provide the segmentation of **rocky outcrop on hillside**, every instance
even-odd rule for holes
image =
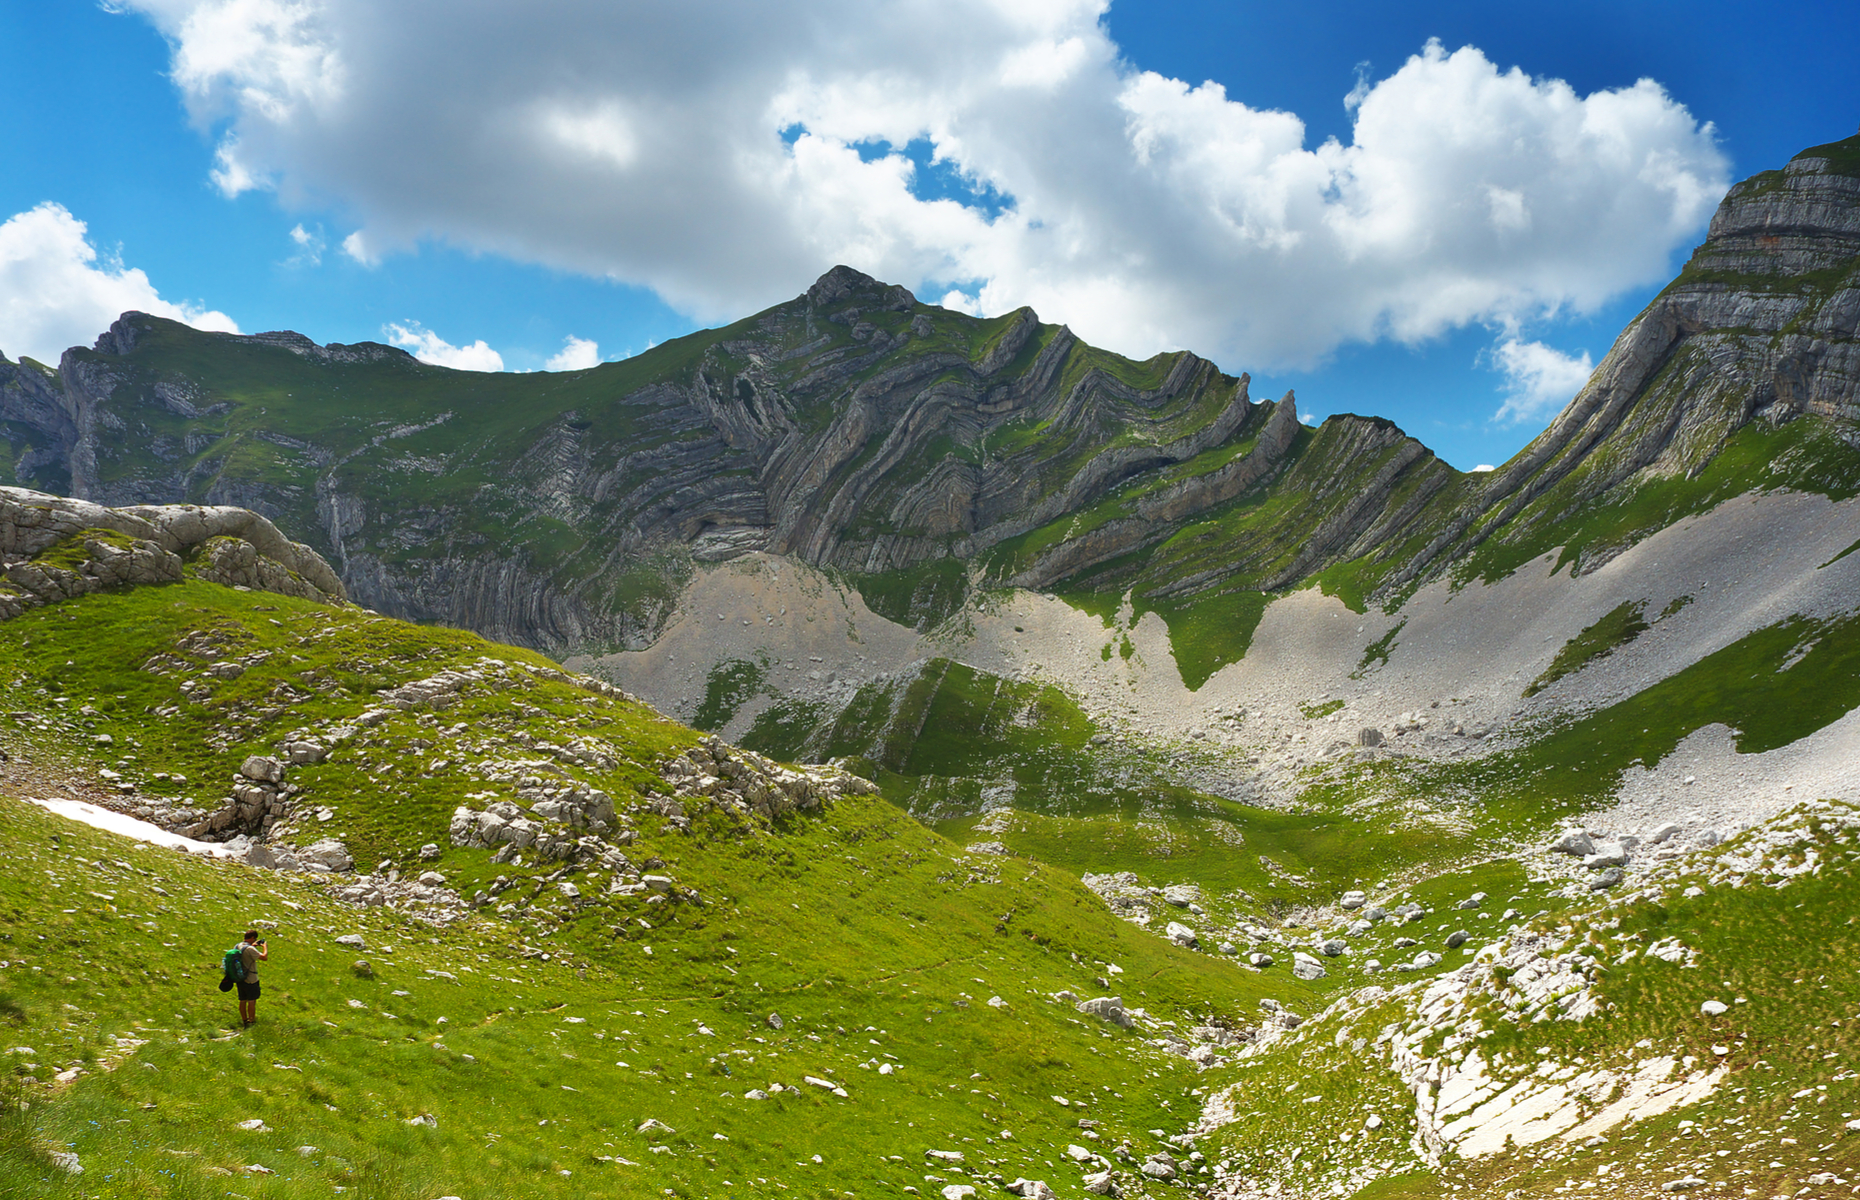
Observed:
[[[179,582],[184,576],[186,562],[193,561],[195,577],[229,586],[273,592],[326,603],[342,603],[347,598],[342,584],[327,562],[309,548],[286,539],[271,522],[247,510],[187,505],[112,509],[84,501],[16,488],[0,488],[0,617],[7,619],[28,609],[114,587]]]

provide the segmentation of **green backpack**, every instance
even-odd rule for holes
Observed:
[[[242,954],[245,945],[242,943],[224,952],[223,961],[223,973],[224,979],[233,983],[243,982],[246,977],[246,969]]]

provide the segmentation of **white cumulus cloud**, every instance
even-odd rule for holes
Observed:
[[[89,241],[87,226],[61,205],[47,201],[0,224],[0,351],[56,365],[65,349],[75,345],[89,345],[125,311],[142,311],[213,331],[238,332],[237,324],[224,313],[163,300],[144,272],[102,256]]]
[[[215,177],[227,192],[269,186],[289,205],[333,204],[360,219],[349,255],[368,263],[428,240],[647,286],[695,319],[729,319],[793,295],[836,261],[993,313],[1026,303],[1091,340],[1137,356],[1184,345],[1250,368],[1309,366],[1345,342],[1426,339],[1475,321],[1498,325],[1587,309],[1668,274],[1672,252],[1698,234],[1729,180],[1712,132],[1652,80],[1589,94],[1490,60],[1478,48],[1426,45],[1385,78],[1362,77],[1350,94],[1351,138],[1310,146],[1302,120],[1132,66],[1102,24],[1106,0],[789,0],[698,0],[667,6],[614,5],[606,0],[533,0],[518,16],[502,0],[130,0],[171,39],[174,81],[201,126],[221,131]],[[927,143],[934,163],[1006,207],[926,196],[905,145]]]
[[[415,321],[405,324],[391,323],[383,330],[391,343],[408,349],[420,361],[457,370],[488,372],[503,371],[503,357],[480,338],[469,345],[455,346]]]
[[[1576,358],[1540,342],[1522,340],[1513,333],[1501,340],[1492,352],[1492,357],[1505,378],[1506,400],[1493,418],[1500,423],[1518,424],[1544,419],[1558,411],[1578,393],[1595,369],[1587,351]]]
[[[358,229],[346,236],[340,246],[346,256],[363,266],[372,267],[379,265],[379,258],[371,249],[363,232]]]
[[[315,266],[320,265],[325,242],[319,231],[307,230],[300,222],[289,231],[289,236],[298,249],[296,254],[286,260],[286,265],[295,266]]]
[[[588,369],[600,364],[602,360],[599,351],[598,342],[571,335],[565,338],[564,348],[546,361],[544,369],[548,371],[571,371]]]

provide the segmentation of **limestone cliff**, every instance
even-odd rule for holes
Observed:
[[[1446,572],[1500,572],[1559,544],[1583,571],[1690,511],[1758,485],[1840,492],[1860,484],[1855,397],[1860,138],[1812,150],[1733,189],[1686,270],[1621,336],[1588,385],[1542,436],[1495,473],[1463,476],[1386,421],[1343,414],[1306,428],[1292,398],[1256,404],[1247,383],[1186,352],[1137,363],[1092,348],[1026,309],[985,321],[918,303],[909,291],[837,266],[791,302],[616,363],[560,374],[488,375],[429,366],[385,345],[319,346],[298,334],[211,335],[142,314],[126,314],[90,348],[68,350],[57,371],[0,360],[0,426],[13,448],[12,479],[114,505],[187,502],[246,507],[303,536],[334,563],[350,593],[373,608],[565,653],[641,646],[655,638],[692,566],[765,550],[848,575],[876,610],[920,627],[936,621],[976,582],[1185,602],[1200,594],[1285,589],[1315,578],[1364,600],[1400,594]]]

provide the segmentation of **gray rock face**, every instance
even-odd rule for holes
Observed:
[[[18,488],[0,487],[0,610],[0,620],[40,606],[111,588],[180,582],[186,556],[194,557],[198,575],[210,581],[293,595],[322,602],[341,602],[346,596],[334,572],[315,552],[286,539],[267,521],[248,511],[181,506],[111,509],[85,501]],[[64,545],[56,562],[41,556]]]
[[[378,610],[562,653],[642,647],[658,635],[692,566],[762,550],[862,576],[953,560],[989,564],[993,582],[1056,589],[1089,573],[1094,588],[1181,599],[1220,585],[1279,591],[1346,560],[1378,563],[1376,599],[1438,576],[1491,540],[1520,544],[1585,504],[1705,468],[1741,428],[1799,423],[1808,449],[1777,462],[1776,482],[1807,482],[1820,450],[1857,442],[1860,292],[1845,269],[1860,251],[1860,193],[1850,141],[1804,154],[1731,189],[1686,271],[1621,335],[1586,387],[1543,434],[1502,470],[1467,478],[1387,422],[1338,414],[1303,442],[1295,397],[1255,404],[1248,385],[1191,354],[1116,366],[1024,308],[989,327],[920,304],[905,290],[837,266],[800,296],[698,343],[661,373],[611,397],[608,422],[537,399],[533,418],[483,437],[445,377],[384,346],[317,346],[299,334],[208,335],[142,314],[125,314],[92,348],[67,351],[56,372],[0,359],[0,422],[27,451],[18,475],[106,504],[205,500],[184,536],[233,537],[199,554],[214,579],[282,591],[298,583],[335,596],[334,581],[263,536],[278,521],[329,555],[350,595]],[[234,346],[245,369],[267,356],[332,395],[362,386],[399,397],[401,420],[364,446],[323,444],[248,405],[253,437],[282,451],[261,467],[205,453],[224,436],[223,385],[208,351]],[[1175,534],[1219,505],[1260,488],[1293,500],[1282,523],[1178,560],[1168,548]],[[590,549],[572,564],[515,536],[486,538],[474,483],[490,463],[515,527],[545,516]],[[1132,499],[1112,518],[1002,558],[1020,537],[1088,510],[1125,487]],[[183,341],[202,350],[203,379],[182,379],[148,367],[151,344]],[[1579,549],[1577,572],[1590,571],[1649,529]],[[420,504],[382,505],[381,478],[419,479]],[[264,528],[212,527],[231,504]],[[1380,731],[1362,729],[1359,746],[1381,745]],[[939,614],[895,613],[912,624]]]

